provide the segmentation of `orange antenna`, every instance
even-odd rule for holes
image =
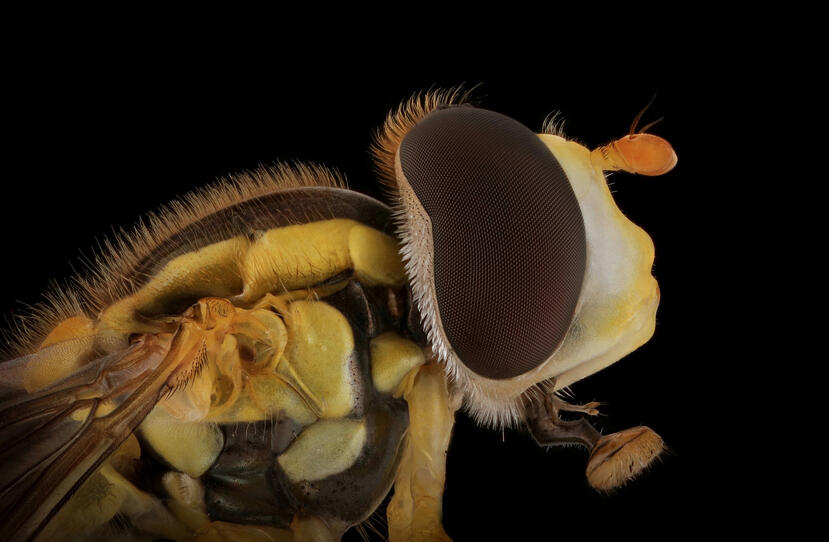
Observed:
[[[636,129],[641,118],[656,98],[655,93],[648,104],[637,114],[632,123],[629,134],[606,145],[599,147],[591,152],[591,161],[605,171],[623,170],[632,173],[650,176],[657,176],[667,173],[676,165],[678,158],[671,145],[665,139],[655,135],[643,133],[665,118],[662,117],[648,124],[637,133]]]

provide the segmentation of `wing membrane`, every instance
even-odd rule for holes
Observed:
[[[40,530],[80,484],[99,467],[136,428],[165,392],[169,369],[164,361],[170,349],[171,339],[147,334],[125,350],[93,359],[65,378],[40,391],[28,394],[22,384],[28,356],[2,364],[0,371],[3,387],[0,397],[0,489],[0,539],[30,539]]]

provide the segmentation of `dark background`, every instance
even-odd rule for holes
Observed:
[[[724,204],[710,194],[720,159],[708,144],[711,102],[731,99],[708,58],[671,56],[681,43],[663,42],[671,62],[655,56],[634,61],[611,54],[501,49],[375,54],[384,44],[345,53],[334,46],[323,55],[308,54],[300,45],[257,49],[258,56],[194,46],[171,52],[136,48],[112,51],[99,43],[53,48],[32,58],[14,58],[5,89],[13,96],[3,106],[6,157],[0,230],[3,234],[3,288],[0,292],[0,309],[7,314],[35,301],[50,280],[61,280],[80,267],[77,260],[115,227],[129,227],[140,215],[217,177],[280,160],[316,161],[345,172],[353,188],[381,198],[367,151],[371,136],[389,110],[417,90],[463,83],[481,85],[476,93],[483,106],[507,114],[538,132],[546,115],[557,109],[565,116],[565,133],[592,148],[626,134],[634,115],[657,93],[643,123],[665,116],[651,131],[671,141],[679,157],[677,169],[664,177],[649,178],[615,173],[610,181],[622,212],[652,235],[657,250],[654,271],[663,292],[654,339],[615,365],[573,386],[578,401],[600,400],[606,404],[597,423],[606,433],[645,423],[663,436],[671,451],[639,480],[609,496],[594,493],[583,477],[587,454],[579,449],[541,449],[522,431],[495,432],[477,428],[466,415],[460,413],[449,453],[444,509],[446,531],[457,540],[585,538],[607,535],[661,537],[729,527],[730,507],[742,497],[727,412],[734,395],[721,389],[712,371],[729,360],[712,337],[721,332],[729,307],[718,303],[718,288],[730,278],[719,262],[722,236],[737,236],[717,221]]]

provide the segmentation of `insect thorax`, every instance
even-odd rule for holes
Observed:
[[[391,487],[409,419],[406,406],[399,389],[423,362],[425,341],[392,237],[353,220],[337,218],[275,228],[242,238],[224,240],[172,258],[139,291],[106,309],[95,323],[95,339],[85,347],[101,351],[148,334],[173,334],[189,325],[204,333],[193,350],[192,367],[171,381],[171,388],[103,469],[92,476],[54,518],[45,533],[67,526],[80,510],[89,517],[90,499],[113,498],[111,488],[121,485],[119,494],[149,494],[182,524],[198,531],[193,522],[225,522],[286,528],[296,514],[312,514],[346,527],[361,522],[375,510]],[[33,364],[32,373],[40,388],[48,384]],[[103,526],[111,518],[101,517],[94,520]]]

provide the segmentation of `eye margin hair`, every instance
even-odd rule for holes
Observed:
[[[412,128],[430,113],[445,106],[470,104],[468,105],[478,105],[478,101],[473,95],[479,85],[466,88],[463,84],[452,87],[437,88],[416,92],[400,104],[396,109],[389,112],[383,124],[373,135],[369,151],[374,162],[375,170],[382,185],[386,188],[387,194],[392,200],[396,200],[398,185],[395,169],[395,157],[402,141]]]

